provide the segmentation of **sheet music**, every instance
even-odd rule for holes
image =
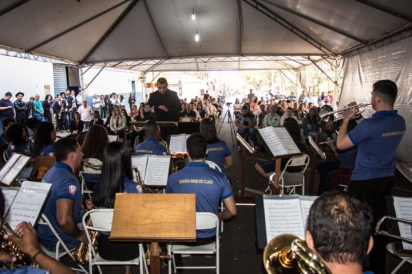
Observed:
[[[148,158],[147,155],[143,155],[141,156],[133,156],[132,159],[132,165],[137,167],[138,168],[141,180],[144,180],[145,178],[147,162],[148,162]]]
[[[12,166],[8,172],[4,177],[2,180],[3,183],[7,185],[10,185],[23,169],[28,161],[30,160],[30,157],[24,155],[20,155],[20,156],[13,166]]]
[[[116,142],[118,138],[118,135],[108,135],[109,142]]]
[[[171,135],[170,140],[170,153],[172,153],[172,154],[176,152],[179,153],[186,152],[186,142],[187,138],[191,135],[181,134],[177,134],[179,135]]]
[[[326,159],[326,156],[324,152],[322,152],[318,146],[312,138],[313,137],[309,136],[309,142],[311,145],[315,150],[320,157],[324,160]]]
[[[56,133],[56,136],[60,138],[64,138],[69,136],[73,133],[67,132],[60,132]]]
[[[264,206],[264,210],[266,226],[266,230],[267,242],[268,242],[276,236],[285,233],[290,233],[295,234],[299,236],[303,239],[305,234],[302,219],[302,214],[300,205],[300,201],[298,197],[293,197],[285,199],[263,199]]]
[[[33,225],[35,224],[45,201],[51,188],[51,184],[35,182],[28,181],[24,181],[20,189],[13,202],[7,215],[6,220],[13,230],[19,223],[24,221],[29,222]]]
[[[21,155],[22,154],[14,153],[5,164],[1,170],[0,171],[0,180],[2,180],[11,168],[16,162],[20,157]]]
[[[5,202],[5,208],[4,212],[6,216],[8,211],[10,207],[10,206],[15,198],[19,190],[19,188],[11,188],[7,187],[9,188],[1,188],[1,190],[3,194]]]
[[[311,207],[313,203],[318,197],[319,196],[299,196],[300,204],[302,215],[302,219],[304,231],[306,232],[307,228],[307,220],[309,213]]]
[[[145,179],[144,181],[146,185],[165,186],[166,186],[169,174],[171,155],[165,156],[147,155],[148,159],[146,169]]]
[[[408,220],[412,220],[412,198],[397,197],[393,197],[396,216],[398,218],[406,219]],[[398,222],[401,237],[412,239],[412,236],[411,225]],[[404,249],[407,249],[412,250],[412,244],[406,243],[407,242],[402,242]]]
[[[295,143],[285,128],[281,127],[276,128],[274,127],[267,127],[262,129],[258,129],[267,146],[268,146],[271,152],[274,157],[278,156],[291,154],[300,153],[300,151],[297,147]]]

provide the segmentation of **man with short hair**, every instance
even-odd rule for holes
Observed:
[[[87,100],[83,100],[83,101],[82,105],[78,108],[78,111],[80,115],[80,120],[83,121],[85,129],[89,129],[90,126],[91,116],[93,113],[93,111],[91,107],[87,104]]]
[[[0,101],[0,120],[2,120],[6,118],[14,118],[15,116],[15,112],[12,103],[10,99],[12,97],[12,93],[10,92],[6,92],[4,96]],[[4,132],[2,125],[2,123],[0,123],[1,126],[0,131],[3,132]]]
[[[367,200],[372,205],[374,217],[374,224],[376,224],[380,218],[384,216],[386,208],[385,203],[385,196],[390,195],[394,185],[396,162],[395,153],[406,131],[406,127],[405,120],[394,109],[394,105],[397,95],[398,90],[396,84],[390,80],[381,80],[374,83],[371,95],[371,104],[376,113],[373,114],[371,118],[362,120],[362,116],[358,117],[360,122],[357,127],[348,133],[348,128],[349,120],[356,114],[357,110],[348,109],[344,114],[344,118],[337,138],[337,148],[342,150],[357,146],[358,150],[355,166],[349,187],[350,191],[354,192]],[[387,239],[379,236],[374,236],[375,246],[370,254],[371,262],[370,269],[376,273],[384,273],[385,267],[385,250]],[[355,102],[350,105],[356,105]]]
[[[365,200],[355,195],[348,192],[332,192],[322,195],[313,202],[307,220],[307,228],[305,240],[309,248],[317,253],[332,273],[337,274],[360,274],[364,273],[362,267],[364,263],[368,261],[368,255],[374,244],[372,236],[373,228],[373,216],[371,207]]]
[[[83,98],[82,94],[82,90],[80,88],[77,95],[75,98],[77,109],[82,105]]]
[[[27,106],[25,102],[23,102],[24,93],[20,92],[18,92],[15,96],[17,99],[13,104],[16,115],[16,120],[18,124],[26,125],[26,116]]]
[[[208,98],[209,100],[210,95],[208,94],[208,90],[206,90],[205,95],[204,93],[203,99],[207,100]]]
[[[55,101],[52,107],[53,112],[55,115],[56,125],[59,130],[68,130],[67,117],[67,116],[62,113],[64,110],[64,106],[61,100],[61,95],[59,94],[55,96]]]
[[[74,95],[71,95],[71,91],[68,89],[66,89],[66,91],[65,95],[68,111],[68,123],[70,124],[71,121],[73,117],[71,116],[73,115],[72,113],[73,107],[76,108],[75,100]],[[73,89],[72,92],[74,93]]]
[[[239,133],[244,139],[244,137],[247,133],[251,139],[254,145],[254,149],[258,151],[258,145],[255,131],[254,127],[256,126],[257,122],[256,123],[256,118],[249,110],[249,109],[248,105],[244,105],[241,112],[237,115],[235,120],[235,124],[238,128],[237,133]],[[238,147],[238,151],[241,151],[240,141],[237,141]]]
[[[80,216],[80,210],[82,199],[79,182],[75,175],[81,164],[83,157],[82,149],[75,139],[71,138],[64,138],[57,141],[54,145],[54,155],[56,159],[56,163],[54,167],[49,170],[44,176],[42,182],[52,184],[49,196],[43,211],[46,216],[59,236],[69,249],[75,249],[80,241],[87,243],[87,238],[84,231],[78,229],[77,224],[81,221]],[[39,226],[37,230],[39,241],[45,248],[51,251],[55,251],[58,240],[48,226]]]
[[[284,115],[283,114],[280,120],[280,125],[283,126],[285,121],[285,119],[290,118],[292,118],[296,120],[297,122],[297,117],[293,115],[293,109],[290,107],[288,107]]]
[[[34,118],[41,122],[44,122],[44,112],[43,107],[41,102],[39,101],[40,97],[37,93],[35,96],[35,101],[33,102],[34,106]]]
[[[253,89],[250,89],[249,94],[248,93],[247,97],[249,101],[249,103],[252,103],[255,96],[254,92],[253,94]]]
[[[292,93],[287,97],[287,99],[292,101],[295,100],[296,100],[296,95],[295,97],[294,92],[290,92]]]
[[[269,109],[269,113],[266,114],[264,118],[263,125],[263,127],[267,127],[270,126],[275,127],[279,127],[280,125],[280,121],[281,117],[277,114],[276,115],[277,106],[275,105],[270,105]]]
[[[134,150],[134,155],[144,155],[148,154],[153,155],[166,155],[167,151],[165,146],[159,143],[160,137],[160,128],[156,122],[152,121],[148,121],[144,126],[146,137],[145,141],[137,145]]]
[[[102,104],[101,100],[96,93],[95,95],[94,93],[94,96],[92,100],[92,104],[94,112],[95,111],[100,111],[100,105]]]

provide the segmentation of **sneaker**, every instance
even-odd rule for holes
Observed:
[[[238,146],[237,149],[239,152],[243,150],[242,149],[241,146]]]
[[[257,151],[258,151],[258,146],[254,146],[254,150]]]

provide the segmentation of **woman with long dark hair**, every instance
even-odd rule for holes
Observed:
[[[47,95],[46,95],[45,99],[42,104],[44,112],[44,118],[45,118],[47,122],[51,122],[52,123],[51,108],[53,101],[52,102],[53,97],[49,94]]]
[[[311,136],[314,140],[315,138],[317,133],[319,133],[319,129],[320,123],[319,125],[320,120],[319,116],[314,108],[309,109],[309,113],[306,118],[303,119],[302,124],[302,128],[304,131],[304,136],[306,137]]]
[[[50,157],[54,156],[54,142],[56,139],[56,132],[54,126],[51,122],[42,122],[38,125],[34,141],[34,146],[33,157],[36,158],[39,156],[50,156]]]
[[[6,138],[9,144],[8,147],[8,154],[10,158],[14,153],[24,154],[25,155],[29,155],[29,151],[28,144],[27,139],[26,141],[27,135],[26,129],[23,125],[19,124],[13,124],[7,128],[6,134]]]
[[[94,158],[103,161],[103,153],[105,148],[109,142],[107,130],[101,125],[97,124],[91,126],[86,135],[84,141],[82,145],[82,149],[85,159],[90,158]]]
[[[203,119],[200,123],[200,133],[206,138],[208,151],[209,151],[206,159],[215,163],[219,166],[222,172],[229,168],[233,165],[233,157],[229,148],[226,143],[218,138],[216,129],[214,121],[207,119]]]
[[[131,160],[131,153],[129,148],[121,142],[111,142],[106,147],[104,151],[103,158],[102,170],[100,178],[96,186],[93,197],[93,205],[99,208],[114,208],[115,199],[116,193],[142,193],[142,188],[133,179],[133,174]],[[131,260],[139,256],[139,252],[138,243],[126,242],[110,242],[108,238],[111,236],[106,233],[101,233],[99,239],[99,245],[98,250],[99,254],[103,259],[110,260],[126,261]],[[127,265],[125,273],[131,273],[131,266]]]
[[[80,116],[79,112],[75,111],[73,115],[73,119],[70,124],[70,132],[74,134],[78,134],[82,132],[84,127],[84,125],[83,121],[80,120]]]

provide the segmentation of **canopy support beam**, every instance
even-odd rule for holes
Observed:
[[[165,61],[166,61],[166,59],[162,59],[164,60],[161,60],[154,65],[150,67],[150,68],[145,71],[146,74],[148,72],[155,68],[161,64]]]
[[[86,62],[86,61],[96,50],[106,39],[116,28],[120,23],[129,13],[139,1],[140,0],[132,0],[132,1],[120,15],[96,43],[88,52],[79,63],[81,64]]]
[[[282,70],[279,70],[281,74],[285,76],[292,84],[296,86],[297,84],[298,83],[294,83]]]
[[[358,2],[373,8],[379,10],[383,12],[399,18],[405,20],[409,22],[412,22],[412,18],[389,9],[380,5],[367,0],[355,0]]]
[[[336,87],[337,84],[337,81],[332,80],[326,72],[315,63],[317,62],[314,62],[308,55],[307,59],[311,61],[326,77],[333,83],[334,83]]]
[[[243,17],[242,8],[241,4],[241,0],[237,0],[238,14],[239,18],[240,38],[239,44],[240,42],[240,55],[243,55],[244,39],[244,34]]]
[[[0,16],[2,16],[10,12],[24,4],[30,1],[31,0],[24,0],[17,2],[4,9],[0,11]]]

